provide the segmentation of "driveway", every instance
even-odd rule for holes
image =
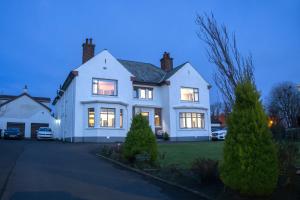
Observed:
[[[123,200],[128,199],[132,200],[137,199],[141,200],[146,199],[198,199],[189,193],[167,185],[146,178],[133,172],[122,169],[95,156],[96,149],[99,148],[99,144],[76,144],[46,141],[14,141],[0,140],[0,200],[53,200],[51,199],[59,200],[80,200],[119,199]]]

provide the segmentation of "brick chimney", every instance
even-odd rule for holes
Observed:
[[[96,45],[92,44],[92,39],[90,38],[91,39],[86,39],[85,43],[82,44],[83,50],[82,59],[82,63],[84,63],[93,57],[94,57],[94,52],[95,46]]]
[[[169,53],[168,52],[164,52],[163,56],[160,60],[161,64],[161,69],[167,72],[171,71],[173,68],[173,58],[171,58]]]

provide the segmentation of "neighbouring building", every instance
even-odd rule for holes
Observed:
[[[33,97],[28,94],[27,87],[25,86],[23,93],[17,96],[11,95],[0,95],[0,129],[3,130],[9,128],[19,128],[22,135],[26,138],[36,138],[36,130],[40,127],[53,127],[55,123],[55,119],[51,115],[51,110],[49,106],[51,102],[51,99],[46,97]]]
[[[173,67],[173,59],[170,54],[165,52],[160,60],[161,66],[159,67],[149,63],[119,59],[115,58],[107,49],[94,56],[95,45],[93,44],[91,39],[87,39],[83,45],[82,65],[71,71],[58,91],[57,95],[53,102],[55,109],[55,117],[60,123],[58,130],[59,136],[64,140],[75,142],[103,142],[124,141],[130,126],[133,116],[139,113],[148,118],[151,127],[154,133],[163,131],[168,133],[172,141],[183,141],[208,140],[211,128],[210,125],[210,113],[209,90],[210,86],[188,61],[176,67]]]

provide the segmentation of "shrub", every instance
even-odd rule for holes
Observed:
[[[214,160],[208,159],[200,158],[195,160],[194,160],[191,166],[191,170],[195,176],[201,180],[201,182],[210,182],[216,180],[218,176],[218,162]]]
[[[166,132],[164,132],[163,137],[164,141],[169,141],[170,137],[169,139],[169,134]]]
[[[296,161],[299,156],[298,154],[299,150],[296,144],[292,142],[288,141],[284,141],[280,143],[279,142],[278,147],[279,151],[278,152],[279,166],[281,178],[281,185],[285,186],[294,184],[294,183],[296,176]]]
[[[132,163],[135,162],[138,155],[149,155],[149,158],[147,162],[151,163],[152,165],[156,161],[158,152],[157,147],[156,139],[149,125],[149,123],[147,119],[140,114],[134,117],[129,131],[125,140],[124,147],[122,152],[125,159]]]
[[[235,94],[236,98],[232,113],[229,115],[228,122],[228,133],[226,137],[224,148],[223,161],[220,166],[220,172],[221,178],[225,185],[234,190],[236,190],[245,195],[256,196],[263,196],[271,194],[277,185],[278,175],[278,165],[277,150],[269,129],[267,125],[267,118],[264,112],[263,107],[259,99],[259,95],[252,83],[248,82],[241,83],[236,87]]]

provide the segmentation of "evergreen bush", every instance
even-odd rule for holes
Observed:
[[[228,124],[228,133],[225,140],[223,160],[220,166],[220,172],[221,178],[225,185],[230,188],[239,192],[244,195],[257,196],[263,196],[271,194],[275,188],[277,184],[279,170],[278,165],[277,150],[269,129],[267,125],[267,118],[262,105],[259,99],[261,97],[251,82],[245,82],[240,84],[236,87],[235,94],[236,98],[232,113],[229,115]]]
[[[158,153],[156,139],[154,134],[152,131],[148,121],[145,117],[140,114],[134,117],[129,131],[125,140],[124,146],[122,152],[125,159],[132,163],[136,161],[137,157],[139,157],[139,155],[147,155],[149,158],[148,162],[151,164],[154,164],[157,158]]]

